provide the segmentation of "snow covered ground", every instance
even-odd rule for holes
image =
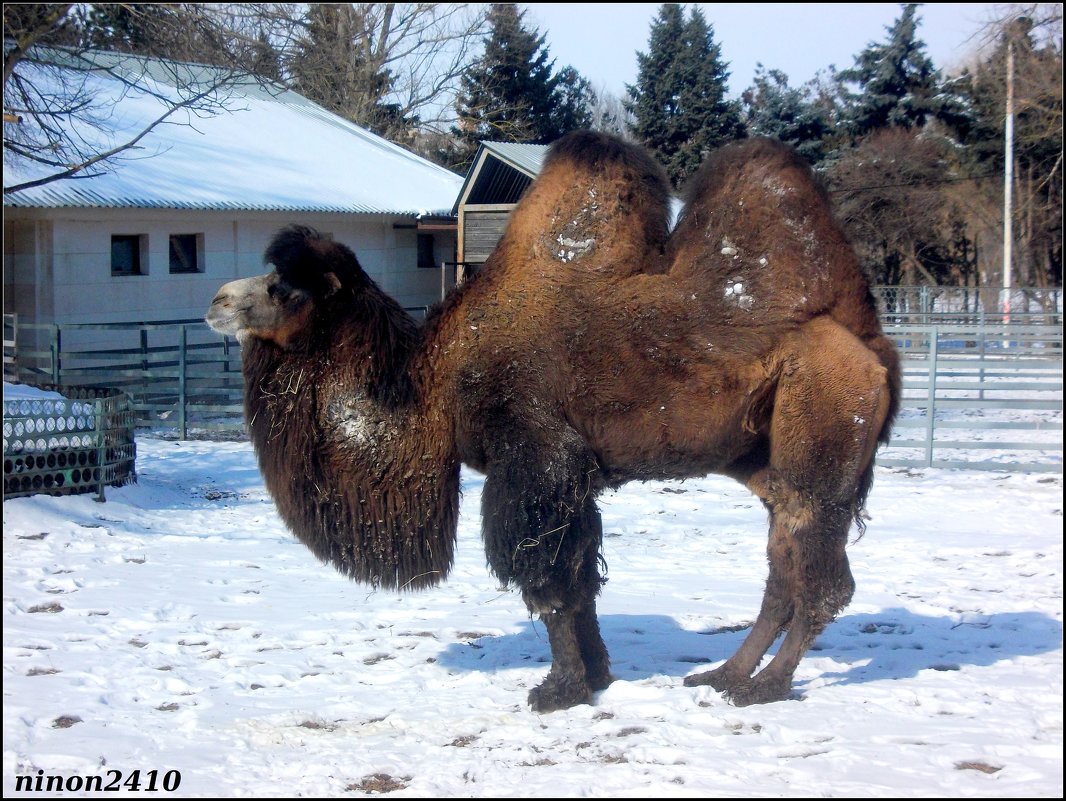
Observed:
[[[247,443],[179,442],[141,438],[136,486],[109,490],[106,505],[86,497],[13,499],[4,503],[4,796],[31,796],[16,783],[61,777],[68,789],[89,779],[173,786],[179,796],[316,796],[388,792],[397,797],[671,796],[906,797],[1062,797],[1062,478],[1058,476],[878,469],[868,533],[849,548],[858,588],[854,601],[798,667],[796,700],[738,710],[708,688],[682,687],[683,676],[723,660],[737,647],[757,611],[765,574],[765,513],[743,488],[721,478],[670,484],[634,484],[602,499],[609,571],[599,610],[617,681],[588,705],[543,716],[529,711],[524,696],[548,669],[546,632],[528,618],[517,593],[499,589],[486,570],[479,535],[480,477],[465,473],[458,563],[445,586],[421,594],[395,595],[352,584],[319,563],[286,532],[266,494]]]

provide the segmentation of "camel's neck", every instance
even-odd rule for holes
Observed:
[[[330,327],[330,340],[304,354],[283,351],[259,342],[251,343],[244,354],[246,409],[249,428],[268,487],[286,524],[316,555],[355,579],[386,587],[417,588],[435,584],[445,576],[452,562],[458,504],[459,468],[451,422],[423,388],[426,382],[412,371],[420,340],[416,325],[405,316],[394,320],[354,313]]]

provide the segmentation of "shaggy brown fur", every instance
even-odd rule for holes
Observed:
[[[310,229],[294,227],[278,234],[265,255],[278,268],[272,275],[229,284],[262,297],[261,310],[239,310],[217,300],[208,321],[217,328],[231,324],[234,314],[243,314],[236,332],[242,343],[246,417],[265,481],[284,521],[316,555],[358,581],[391,588],[420,588],[438,583],[452,565],[458,503],[459,463],[448,439],[414,443],[407,428],[419,394],[418,377],[408,374],[408,362],[421,341],[416,323],[363,273],[350,250],[321,238]]]
[[[819,631],[845,606],[854,590],[844,545],[869,489],[874,448],[886,439],[899,396],[898,361],[890,342],[881,335],[868,287],[809,170],[785,147],[760,139],[722,150],[697,173],[678,229],[667,236],[667,182],[642,149],[598,134],[578,133],[559,140],[516,212],[494,255],[478,276],[448,298],[420,331],[362,272],[351,252],[304,229],[286,229],[267,252],[276,272],[223,287],[207,317],[216,330],[239,335],[245,350],[246,408],[264,476],[287,524],[320,556],[355,578],[392,586],[424,586],[443,578],[451,562],[460,461],[486,474],[482,523],[489,565],[498,578],[516,585],[547,627],[553,656],[551,672],[528,700],[540,712],[584,702],[612,680],[595,613],[602,531],[595,499],[604,488],[635,479],[691,477],[717,471],[738,478],[762,499],[770,512],[769,577],[760,616],[738,653],[714,671],[689,677],[685,684],[712,684],[739,705],[788,698],[794,668]],[[789,632],[774,659],[752,678],[766,650],[781,631]]]

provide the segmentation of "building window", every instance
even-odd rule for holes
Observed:
[[[203,262],[203,234],[179,234],[169,236],[169,273],[177,274],[200,273],[204,271]]]
[[[417,266],[420,268],[433,268],[437,266],[434,260],[434,238],[432,234],[417,234]]]
[[[141,275],[145,274],[147,242],[147,235],[111,235],[111,275],[119,276]]]

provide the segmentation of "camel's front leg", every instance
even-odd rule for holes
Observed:
[[[576,436],[563,431],[542,438],[538,448],[528,433],[504,453],[507,457],[489,465],[483,497],[483,522],[485,542],[490,565],[499,578],[520,588],[528,609],[545,623],[552,652],[553,665],[544,683],[530,692],[529,701],[535,711],[545,712],[590,702],[591,693],[610,684],[608,655],[596,621],[595,599],[601,585],[598,563],[603,531],[595,499],[599,486],[599,473],[594,460]]]
[[[578,641],[580,647],[588,683],[592,691],[599,691],[607,688],[614,680],[609,669],[610,665],[608,652],[601,635],[596,610],[595,600],[590,598],[578,611],[575,616],[575,623]],[[597,572],[595,584],[597,590],[601,582]]]
[[[540,618],[546,626],[552,653],[552,667],[544,682],[529,692],[528,701],[534,712],[548,712],[590,702],[593,688],[590,682],[582,654],[576,622],[577,613],[572,611],[542,613]]]
[[[587,500],[563,526],[561,544],[569,539],[582,553],[573,553],[566,561],[547,564],[547,571],[537,571],[523,587],[523,595],[531,612],[538,613],[547,630],[552,656],[552,667],[544,682],[529,693],[529,702],[534,711],[548,712],[590,702],[592,692],[604,689],[611,683],[608,652],[601,635],[596,614],[595,598],[601,584],[597,562],[601,537],[600,516],[592,500]]]

